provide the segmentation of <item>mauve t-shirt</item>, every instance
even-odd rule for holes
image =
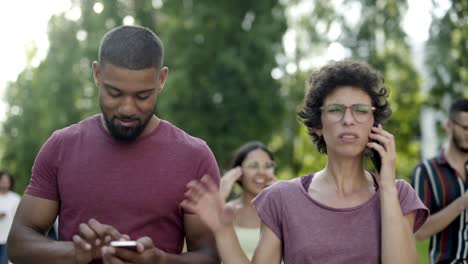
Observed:
[[[332,208],[318,202],[311,198],[307,191],[314,174],[287,181],[280,181],[261,192],[253,202],[261,219],[274,233],[281,240],[283,245],[282,252],[284,263],[288,264],[301,263],[338,264],[347,263],[372,264],[381,262],[381,221],[379,190],[367,201],[357,206],[349,208]],[[403,180],[397,180],[398,197],[403,214],[415,212],[414,232],[418,230],[428,217],[428,211],[415,192],[409,184]]]
[[[102,223],[114,226],[123,234],[128,234],[133,240],[148,235],[153,241],[155,246],[169,253],[178,253],[182,252],[185,233],[183,209],[179,205],[184,198],[187,183],[192,180],[199,179],[204,175],[211,175],[216,183],[219,183],[219,171],[215,158],[205,142],[189,135],[169,122],[164,120],[150,133],[130,143],[117,142],[104,129],[100,120],[100,115],[95,115],[69,127],[56,131],[43,146],[34,163],[31,181],[25,193],[31,195],[59,202],[59,223],[58,228],[59,240],[70,241],[73,235],[78,233],[80,224],[94,218]]]

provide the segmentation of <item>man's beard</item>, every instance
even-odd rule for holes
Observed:
[[[143,122],[140,118],[135,117],[123,116],[115,116],[109,117],[104,113],[102,105],[100,103],[101,109],[101,113],[102,113],[108,130],[111,136],[115,139],[119,141],[127,142],[131,142],[137,139],[141,135],[151,119],[153,115],[155,108],[153,111]],[[115,121],[119,119],[123,119],[129,121],[137,121],[137,125],[133,127],[127,127],[116,125]]]
[[[143,132],[147,125],[151,119],[152,115],[151,115],[145,119],[142,123],[140,118],[135,118],[121,117],[113,116],[109,121],[108,116],[104,115],[105,122],[111,136],[115,139],[121,141],[129,142],[133,141],[139,137]],[[134,120],[137,121],[137,125],[133,127],[127,127],[116,125],[115,122],[118,119]]]
[[[457,150],[465,154],[467,154],[468,152],[468,147],[463,147],[462,143],[463,141],[461,137],[463,137],[458,135],[457,136],[456,130],[455,132],[453,128],[452,130],[452,140],[453,144]]]

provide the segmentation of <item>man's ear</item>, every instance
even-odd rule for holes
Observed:
[[[447,118],[444,123],[444,128],[447,135],[451,133],[450,132],[452,129],[453,124],[451,120],[448,118]]]
[[[98,86],[99,88],[100,79],[101,65],[96,61],[95,61],[92,63],[93,75],[96,86]]]
[[[169,70],[168,67],[163,67],[159,70],[158,87],[158,92],[162,91],[164,88],[165,83],[168,75],[169,74]]]

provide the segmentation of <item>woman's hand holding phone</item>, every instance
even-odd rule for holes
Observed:
[[[377,150],[373,148],[370,148],[370,158],[375,168],[376,172],[376,173],[380,173],[382,164],[381,157]],[[369,141],[374,142],[375,142],[381,145],[378,141],[372,139]],[[374,127],[378,127],[378,125],[374,123]]]
[[[366,144],[371,150],[375,152],[380,156],[381,166],[380,170],[378,170],[379,178],[379,185],[384,184],[388,184],[395,185],[396,171],[396,149],[395,145],[394,136],[390,133],[384,130],[381,125],[376,126],[372,127],[371,132],[369,135],[371,141]],[[373,156],[377,158],[377,155]],[[378,166],[378,164],[375,165]]]

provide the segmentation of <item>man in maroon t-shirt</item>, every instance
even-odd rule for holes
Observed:
[[[134,26],[123,26],[112,30],[105,35],[100,45],[99,62],[93,62],[94,79],[99,89],[99,103],[102,112],[69,127],[56,131],[43,146],[36,159],[33,167],[31,181],[18,209],[8,241],[8,252],[12,262],[23,263],[171,263],[212,263],[219,262],[211,233],[196,215],[185,212],[179,205],[184,198],[187,183],[208,174],[219,184],[219,170],[212,152],[204,141],[190,136],[167,121],[159,119],[154,114],[158,94],[163,88],[169,70],[163,66],[163,48],[159,38],[148,29]],[[109,246],[110,240],[137,240],[137,247],[135,251]],[[57,216],[59,220],[58,231],[59,241],[53,241],[43,236],[53,224]],[[181,254],[185,238],[189,253]]]

